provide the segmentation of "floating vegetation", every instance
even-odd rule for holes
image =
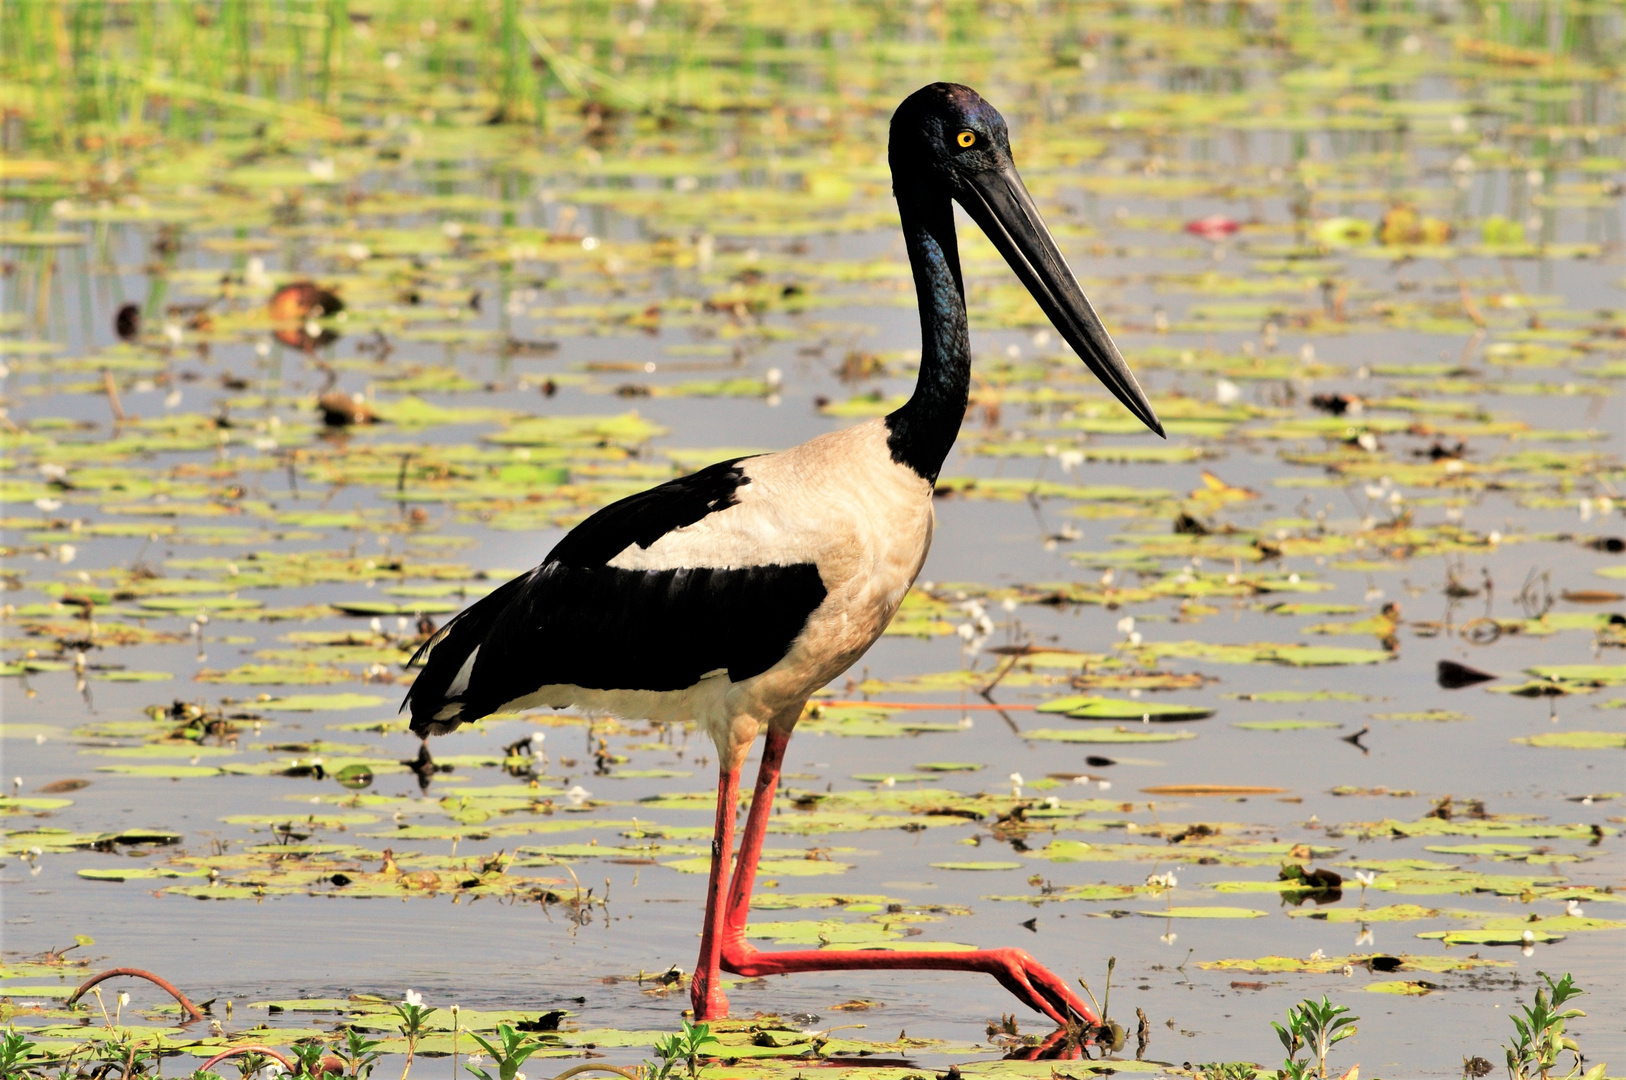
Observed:
[[[581,1059],[738,1077],[1179,1073],[1162,1018],[1240,1058],[1260,1051],[1201,997],[1344,977],[1429,1021],[1361,1038],[1419,1069],[1457,1069],[1436,1045],[1437,1020],[1482,1031],[1494,981],[1569,957],[1619,953],[1618,794],[1579,776],[1626,748],[1622,462],[1622,14],[1601,4],[844,5],[336,2],[100,3],[13,3],[0,56],[0,555],[7,879],[42,917],[9,925],[0,982],[6,1072],[154,1074],[160,1055],[243,1068],[331,1053],[348,1071],[493,1047],[548,1076]],[[748,934],[765,947],[941,948],[1028,932],[1046,962],[1111,944],[1153,1017],[1139,1056],[1048,1061],[1042,1037],[983,1025],[978,983],[895,980],[894,1004],[739,982],[736,1018],[698,1033],[614,1028],[633,1007],[678,1009],[715,818],[712,750],[690,731],[548,711],[492,716],[428,752],[396,716],[413,653],[450,615],[536,562],[561,531],[611,502],[686,471],[889,412],[910,392],[917,355],[913,289],[885,168],[887,118],[902,94],[939,76],[974,83],[1003,109],[1034,197],[1167,426],[1168,443],[1150,441],[1065,349],[979,230],[958,235],[977,365],[958,450],[937,482],[937,549],[882,643],[810,705],[772,817]],[[396,1000],[420,953],[364,948],[399,909],[422,944],[475,910],[504,952],[458,954],[467,1007]],[[173,933],[190,915],[271,953],[263,927],[308,923],[335,943],[333,972],[279,970],[245,1007],[209,936]],[[90,928],[116,962],[163,932],[173,976],[217,1028],[143,986],[66,1000],[103,962],[40,937],[48,924]],[[1563,1050],[1562,996],[1549,979],[1537,1030],[1515,1045],[1519,1076],[1544,1075]],[[604,956],[510,974],[518,950],[591,934]],[[848,1030],[836,1011],[916,1033]],[[1196,1070],[1227,1080],[1256,1074],[1241,1061]]]

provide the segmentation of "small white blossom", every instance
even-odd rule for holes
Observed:
[[[403,1004],[414,1007],[421,1007],[423,1004],[423,1000],[420,994],[414,990],[408,989],[405,993]]]

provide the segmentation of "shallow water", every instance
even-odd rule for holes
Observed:
[[[1593,201],[1549,206],[1539,227],[1564,253],[1481,243],[1483,207],[1506,213],[1511,167],[1492,154],[1454,199],[1452,157],[1511,138],[1486,115],[1452,128],[1459,85],[1438,73],[1397,83],[1427,123],[1396,151],[1377,133],[1309,133],[1310,153],[1234,117],[1213,132],[1098,123],[1140,78],[1149,101],[1178,108],[1170,82],[1116,60],[1107,83],[1019,80],[1010,40],[981,87],[1011,118],[1016,158],[1097,307],[1158,407],[1219,425],[1169,439],[1170,460],[1136,460],[1151,436],[1080,431],[1077,420],[1121,415],[1011,292],[1015,282],[966,220],[961,227],[981,383],[943,487],[983,484],[939,500],[937,537],[918,590],[934,602],[924,637],[884,637],[830,697],[941,705],[941,711],[878,710],[948,729],[859,738],[810,719],[792,744],[761,893],[884,896],[921,915],[921,940],[1019,946],[1098,992],[1112,955],[1115,1018],[1142,1008],[1153,1023],[1149,1062],[1277,1061],[1269,1020],[1303,997],[1328,993],[1364,1018],[1333,1060],[1378,1075],[1456,1075],[1465,1056],[1490,1058],[1540,971],[1574,973],[1590,1015],[1570,1027],[1593,1061],[1625,1055],[1622,927],[1570,928],[1549,945],[1447,945],[1415,936],[1508,917],[1560,918],[1574,894],[1590,919],[1620,920],[1620,751],[1521,745],[1528,736],[1622,731],[1619,603],[1564,600],[1580,590],[1620,591],[1620,558],[1587,542],[1623,532],[1619,208],[1563,142],[1543,183]],[[111,336],[119,299],[148,293],[153,220],[94,224],[94,200],[74,196],[54,227],[93,235],[92,245],[58,249],[51,281],[24,247],[6,288],[8,460],[6,659],[67,662],[4,680],[5,770],[24,797],[67,777],[91,780],[57,808],[14,804],[3,879],[7,962],[92,935],[93,964],[161,971],[237,1030],[310,1024],[250,1003],[418,990],[431,1005],[569,1012],[579,1029],[672,1030],[687,999],[637,977],[693,965],[706,875],[664,865],[703,855],[712,804],[645,801],[710,789],[715,767],[700,736],[560,717],[505,717],[433,742],[436,757],[475,756],[422,784],[393,762],[415,757],[415,737],[338,727],[391,720],[410,674],[341,657],[319,684],[193,682],[303,645],[287,634],[348,631],[377,651],[411,639],[419,601],[387,590],[437,579],[481,589],[532,564],[584,513],[618,495],[713,458],[784,447],[842,424],[849,397],[908,393],[919,331],[880,166],[887,91],[837,138],[799,111],[823,157],[748,131],[721,157],[717,125],[658,139],[635,122],[590,153],[565,119],[548,162],[507,129],[425,127],[417,161],[335,148],[344,180],[281,181],[329,204],[274,225],[263,192],[207,198],[160,175],[141,196],[187,224],[138,344]],[[801,1027],[866,1024],[850,1037],[947,1039],[898,1054],[925,1069],[989,1059],[985,1027],[1012,1003],[982,977],[835,973],[745,982],[729,990],[735,1016],[818,1014]],[[549,416],[637,414],[665,430],[648,438],[537,439],[533,456],[489,442],[512,418],[318,430],[317,390],[356,391],[386,410],[406,396],[388,382],[415,367],[456,370],[468,389],[416,391],[429,404]],[[211,299],[262,237],[268,277],[331,282],[349,305],[338,342],[307,354],[270,340],[261,282],[235,284],[202,331],[171,305]],[[1456,239],[1430,245],[1295,241],[1292,175],[1321,175],[1315,217],[1382,218],[1381,166],[1396,169],[1414,201],[1457,222]],[[445,880],[352,900],[330,873],[372,871],[386,847],[397,857],[522,855],[509,874],[551,881],[552,903],[481,896]],[[1177,732],[1179,741],[1086,745],[1024,736],[1120,726],[1031,709],[1078,692],[1215,710],[1210,719],[1123,725],[1126,737]],[[1248,973],[1203,962],[1316,953],[1484,957],[1504,965],[1453,972]],[[853,186],[815,201],[828,220],[809,238],[729,217],[732,193],[822,191],[804,172]],[[279,821],[282,843],[339,845],[324,878],[215,901],[237,876],[266,872]],[[94,619],[182,635],[183,641],[89,649],[87,679],[72,670],[81,608],[51,604],[53,583],[95,599]],[[207,594],[309,611],[278,622],[217,610],[190,641],[196,608],[141,606],[184,578],[215,579]],[[1328,665],[1157,655],[1169,643],[1331,645],[1359,650]],[[228,698],[239,731],[177,747],[141,709]],[[128,418],[174,417],[189,449],[93,448],[119,434],[99,372],[111,363]],[[1280,861],[1339,869],[1347,886],[1324,906],[1214,884],[1275,881]],[[245,577],[250,552],[333,552],[353,562],[316,585]],[[1487,876],[1440,888],[1410,884],[1392,861],[1362,891],[1358,860],[1426,859]],[[457,797],[534,777],[554,806],[471,815]],[[81,874],[236,855],[215,886],[202,877],[93,880]],[[1281,433],[1333,392],[1365,399],[1347,431]],[[304,693],[365,692],[381,700],[343,711],[275,712],[254,699]],[[1545,665],[1599,665],[1553,697],[1499,693]],[[372,762],[366,804],[308,764],[349,756]],[[1089,654],[1003,675],[994,646],[1023,644]],[[1595,156],[1621,153],[1618,103],[1588,98]],[[804,829],[811,794],[891,816]],[[938,790],[988,794],[981,820],[924,816]],[[1304,917],[1399,903],[1436,911],[1403,922]],[[1200,798],[1141,790],[1187,784],[1270,786],[1282,792]],[[828,918],[867,926],[864,910],[761,909],[752,921]],[[1163,672],[1143,691],[1066,681],[1080,673]],[[1456,690],[1438,685],[1437,664],[1455,660],[1501,678]],[[1214,212],[1245,222],[1234,236],[1210,243],[1181,227]],[[1046,900],[1048,886],[1140,886],[1112,900]],[[1368,619],[1398,602],[1394,626],[1319,637],[1308,626]],[[400,599],[405,617],[347,616],[323,605]],[[545,856],[547,844],[635,847],[666,829],[655,850]],[[605,180],[627,161],[657,177],[699,172],[704,184]],[[1449,796],[1452,835],[1395,835],[1420,823]],[[66,829],[84,845],[30,854],[38,829]],[[837,368],[859,351],[887,365],[854,385]],[[546,733],[546,765],[503,750],[538,729]],[[1104,145],[1080,160],[1044,147],[1081,132]],[[1171,908],[1250,908],[1258,918],[1163,917]],[[132,827],[176,834],[168,842],[88,843]],[[1366,994],[1368,984],[1424,979],[1424,996]],[[719,377],[762,380],[719,397],[687,383]],[[1350,605],[1349,613],[1275,614],[1279,602]],[[180,778],[102,771],[130,763],[199,774]],[[156,522],[152,534],[96,535],[98,524]],[[1172,549],[1180,512],[1211,530]],[[1239,700],[1272,691],[1332,691],[1312,701]],[[501,342],[547,339],[557,352],[508,355]],[[441,198],[392,216],[389,192]],[[1335,725],[1261,731],[1233,725],[1280,719]],[[618,1064],[647,1058],[646,1044],[597,1050]],[[1425,42],[1442,71],[1454,47],[1444,31]],[[300,825],[312,813],[358,814],[341,827]],[[886,685],[971,668],[986,678]],[[1560,879],[1493,892],[1496,875]],[[1205,469],[1228,484],[1227,501],[1203,496]],[[1025,828],[995,824],[1021,802],[1033,811]],[[11,198],[6,228],[19,229],[33,203]],[[979,765],[911,780],[925,762]],[[649,305],[663,308],[650,331],[625,323]],[[1430,850],[1479,843],[1513,845],[1496,854]],[[38,975],[0,980],[0,993],[50,982]],[[496,472],[547,459],[559,475]],[[222,440],[182,418],[222,416]],[[1075,843],[1144,845],[1084,857]],[[343,190],[385,192],[346,211]],[[170,679],[106,681],[117,667]],[[1378,719],[1436,709],[1457,719]],[[1069,582],[1075,604],[1042,602]]]

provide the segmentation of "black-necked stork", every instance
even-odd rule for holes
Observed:
[[[754,876],[788,739],[812,694],[852,665],[880,637],[924,563],[934,528],[933,486],[967,410],[971,353],[951,201],[957,201],[983,229],[1067,341],[1102,382],[1151,430],[1163,434],[1151,406],[1072,275],[1013,165],[1005,120],[966,86],[937,82],[907,97],[890,122],[889,160],[921,312],[923,354],[914,395],[895,412],[777,453],[726,461],[612,504],[587,518],[553,548],[541,565],[466,608],[426,643],[427,662],[407,697],[416,734],[440,734],[493,712],[542,706],[662,722],[692,722],[707,730],[719,750],[720,782],[702,944],[690,991],[696,1020],[727,1016],[719,969],[746,976],[845,969],[924,969],[986,972],[1030,1006],[1060,1023],[1097,1020],[1068,985],[1018,948],[965,951],[803,950],[765,954],[746,941],[745,928]],[[730,872],[741,767],[756,736],[766,729],[766,742],[735,869]]]

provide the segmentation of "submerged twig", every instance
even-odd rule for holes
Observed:
[[[153,983],[173,997],[189,1017],[189,1022],[204,1019],[204,1014],[179,989],[162,977],[141,969],[127,968],[115,968],[86,979],[64,1003],[69,1006],[73,1005],[85,994],[98,984],[110,978],[124,976],[141,978]]]
[[[230,1048],[216,1055],[205,1062],[198,1071],[205,1074],[216,1064],[225,1059],[252,1053],[263,1054],[275,1060],[292,1075],[299,1071],[298,1066],[272,1048],[259,1044],[250,1044]]]

